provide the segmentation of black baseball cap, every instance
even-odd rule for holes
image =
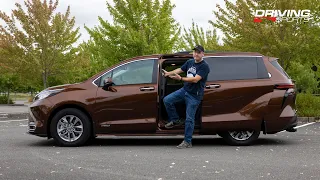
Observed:
[[[204,52],[204,48],[200,45],[196,45],[192,50],[197,50],[201,52]]]

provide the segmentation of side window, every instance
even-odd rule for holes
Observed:
[[[113,82],[117,85],[139,84],[141,84],[152,83],[153,77],[153,72],[155,60],[151,59],[152,60],[142,60],[129,63],[118,67],[104,75],[103,77],[100,85],[103,85],[103,80],[109,77],[111,77]]]
[[[258,77],[258,69],[257,58],[255,57],[207,57],[209,58],[205,58],[205,59],[209,65],[210,69],[210,72],[208,76],[208,81],[221,80],[234,80],[253,79],[257,79]]]
[[[278,62],[278,60],[273,60],[275,61],[271,61],[271,64],[277,69],[284,75],[288,78],[290,79],[289,75],[288,75]]]

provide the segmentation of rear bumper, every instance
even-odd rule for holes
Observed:
[[[296,127],[298,123],[297,120],[298,119],[296,115],[293,117],[292,116],[291,122],[292,123],[288,125],[285,129],[286,131],[291,132],[296,132],[297,130],[293,127]]]
[[[281,131],[286,130],[290,132],[295,132],[294,127],[296,127],[298,123],[298,119],[296,114],[293,115],[295,116],[285,117],[280,117],[276,120],[272,121],[272,120],[267,121],[266,124],[266,133],[269,134],[273,134]]]

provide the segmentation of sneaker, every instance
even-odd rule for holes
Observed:
[[[176,147],[179,149],[190,148],[192,148],[192,143],[189,143],[185,141],[184,141]]]
[[[169,129],[174,127],[183,125],[184,123],[184,121],[180,119],[181,120],[173,121],[172,121],[166,124],[165,127],[165,128]]]

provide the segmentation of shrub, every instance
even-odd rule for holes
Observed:
[[[314,93],[317,91],[317,87],[318,83],[314,71],[312,71],[308,64],[304,65],[298,62],[292,62],[291,66],[287,71],[290,77],[296,81],[296,84],[295,82],[298,91],[304,93]]]
[[[34,96],[30,96],[28,99],[28,102],[33,102]]]
[[[7,104],[8,102],[8,97],[6,96],[0,96],[0,104]],[[9,104],[13,104],[13,102],[11,98],[9,101]]]
[[[300,93],[297,95],[296,104],[297,112],[298,116],[307,117],[320,117],[320,98],[319,96],[315,96],[309,93]]]

